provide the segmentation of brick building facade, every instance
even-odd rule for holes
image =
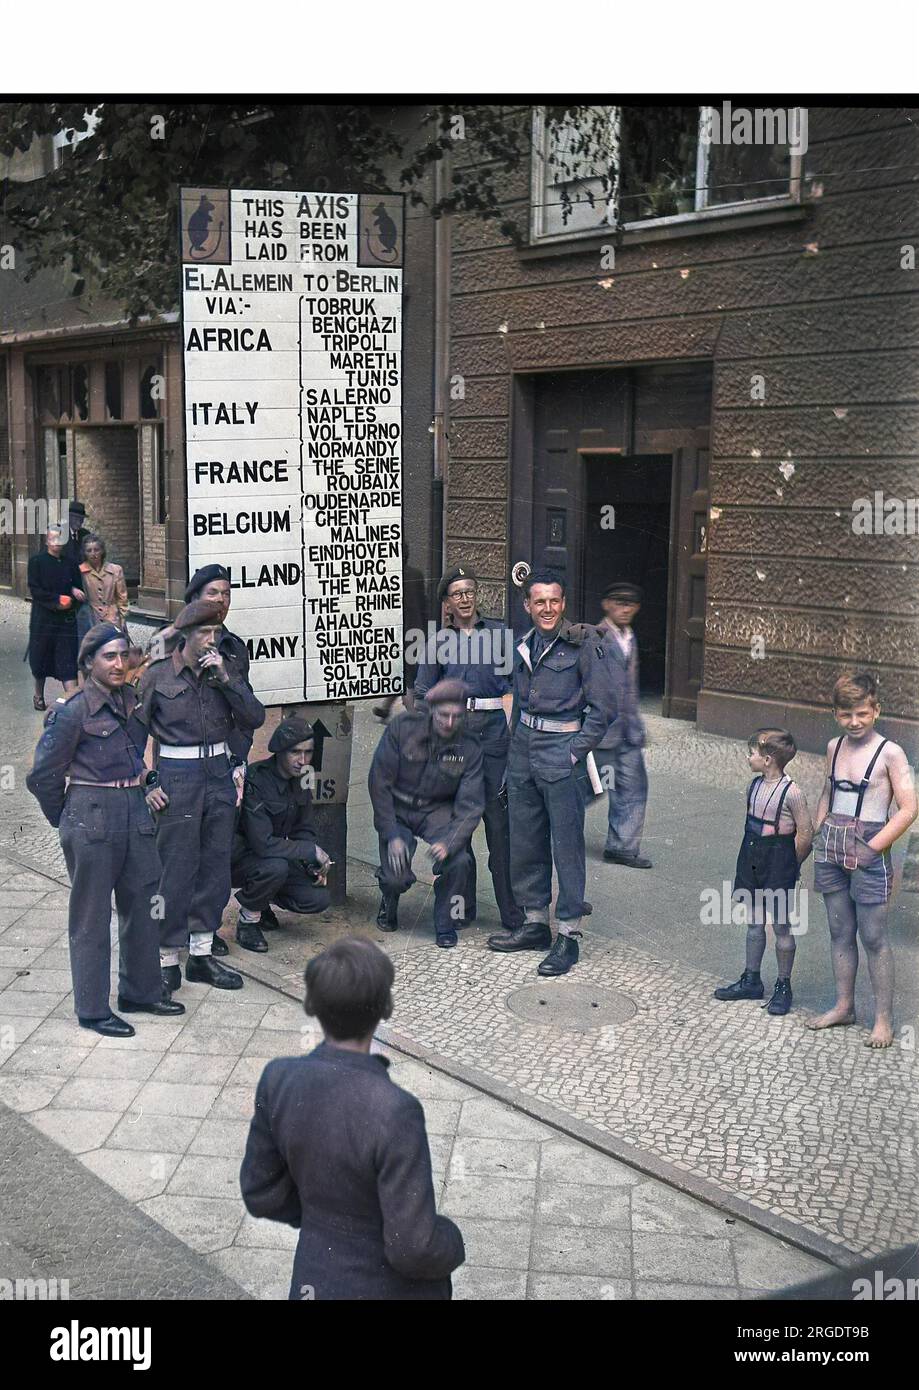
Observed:
[[[842,668],[867,667],[879,674],[887,731],[919,752],[919,536],[853,533],[853,502],[880,489],[889,498],[919,498],[919,272],[907,249],[919,245],[919,132],[914,109],[819,108],[809,110],[809,144],[802,161],[766,185],[771,196],[659,216],[623,218],[616,237],[597,209],[540,238],[550,203],[537,161],[508,178],[507,211],[525,220],[532,212],[530,244],[518,249],[491,224],[466,216],[454,218],[450,281],[450,374],[461,385],[450,405],[446,524],[448,558],[469,560],[485,578],[494,611],[523,622],[514,564],[553,564],[566,571],[575,616],[597,619],[601,586],[624,571],[644,585],[648,602],[637,623],[650,685],[661,693],[664,713],[697,718],[702,729],[739,735],[767,722],[788,724],[806,748],[820,748],[827,737],[826,702]],[[604,506],[615,524],[603,530]]]

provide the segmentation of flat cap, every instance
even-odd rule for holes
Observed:
[[[603,598],[628,603],[641,603],[643,596],[642,588],[632,583],[625,581],[616,581],[608,586],[603,594]]]
[[[199,568],[192,577],[184,593],[185,602],[190,603],[196,594],[207,584],[213,581],[219,580],[230,582],[229,570],[217,563]]]
[[[430,705],[448,702],[460,703],[465,706],[468,695],[467,687],[460,679],[443,679],[434,685],[427,693],[425,697],[426,702]]]
[[[284,720],[279,724],[269,740],[268,748],[271,753],[283,753],[301,743],[314,739],[314,732],[311,724],[307,720],[294,716]]]
[[[109,622],[100,622],[91,627],[81,641],[78,656],[78,661],[81,665],[95,654],[101,647],[114,640],[119,639],[129,643],[128,635],[124,630]]]
[[[208,624],[219,625],[223,610],[219,604],[212,600],[194,600],[186,605],[179,613],[172,625],[176,631],[182,631]]]
[[[457,565],[447,570],[440,581],[437,592],[438,601],[443,603],[450,585],[460,579],[465,579],[477,584],[476,576],[468,565]]]

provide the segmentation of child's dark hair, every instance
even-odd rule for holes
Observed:
[[[305,1013],[317,1017],[325,1032],[334,1039],[343,1041],[361,1038],[374,1031],[381,1019],[389,1017],[392,1011],[391,989],[394,978],[394,967],[389,957],[367,938],[342,938],[312,959],[305,969]]]
[[[781,771],[796,756],[797,746],[792,734],[780,728],[767,727],[759,729],[748,739],[748,746],[751,751],[757,751],[764,755],[771,756]]]
[[[878,685],[874,676],[866,672],[842,675],[834,684],[833,693],[833,709],[851,710],[866,702],[878,706]]]

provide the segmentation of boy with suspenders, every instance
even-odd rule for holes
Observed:
[[[840,677],[833,690],[834,714],[844,734],[827,745],[828,774],[817,812],[817,838],[815,842],[815,889],[824,896],[832,944],[832,958],[837,997],[833,1008],[810,1025],[816,1029],[855,1024],[854,988],[858,964],[858,938],[865,952],[875,1001],[875,1023],[865,1045],[876,1049],[890,1046],[893,1040],[892,1008],[894,972],[892,951],[885,932],[892,881],[890,847],[917,818],[917,801],[911,771],[903,748],[876,733],[874,726],[880,714],[876,680],[868,673]],[[891,801],[897,802],[897,812],[888,818]]]
[[[792,1004],[790,978],[797,944],[791,930],[791,908],[800,866],[809,853],[813,836],[811,817],[803,792],[783,770],[798,751],[791,733],[777,729],[760,729],[748,740],[748,763],[756,775],[748,788],[745,832],[737,862],[734,892],[749,898],[745,969],[738,982],[715,990],[714,997],[719,1000],[763,999],[764,991],[760,969],[766,945],[766,912],[773,918],[778,980],[767,1010],[772,1015],[786,1015]]]

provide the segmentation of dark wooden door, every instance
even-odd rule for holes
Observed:
[[[709,502],[709,454],[707,430],[697,430],[693,440],[674,451],[671,536],[672,540],[666,686],[661,712],[668,717],[694,719],[703,672],[706,602],[706,560]]]

